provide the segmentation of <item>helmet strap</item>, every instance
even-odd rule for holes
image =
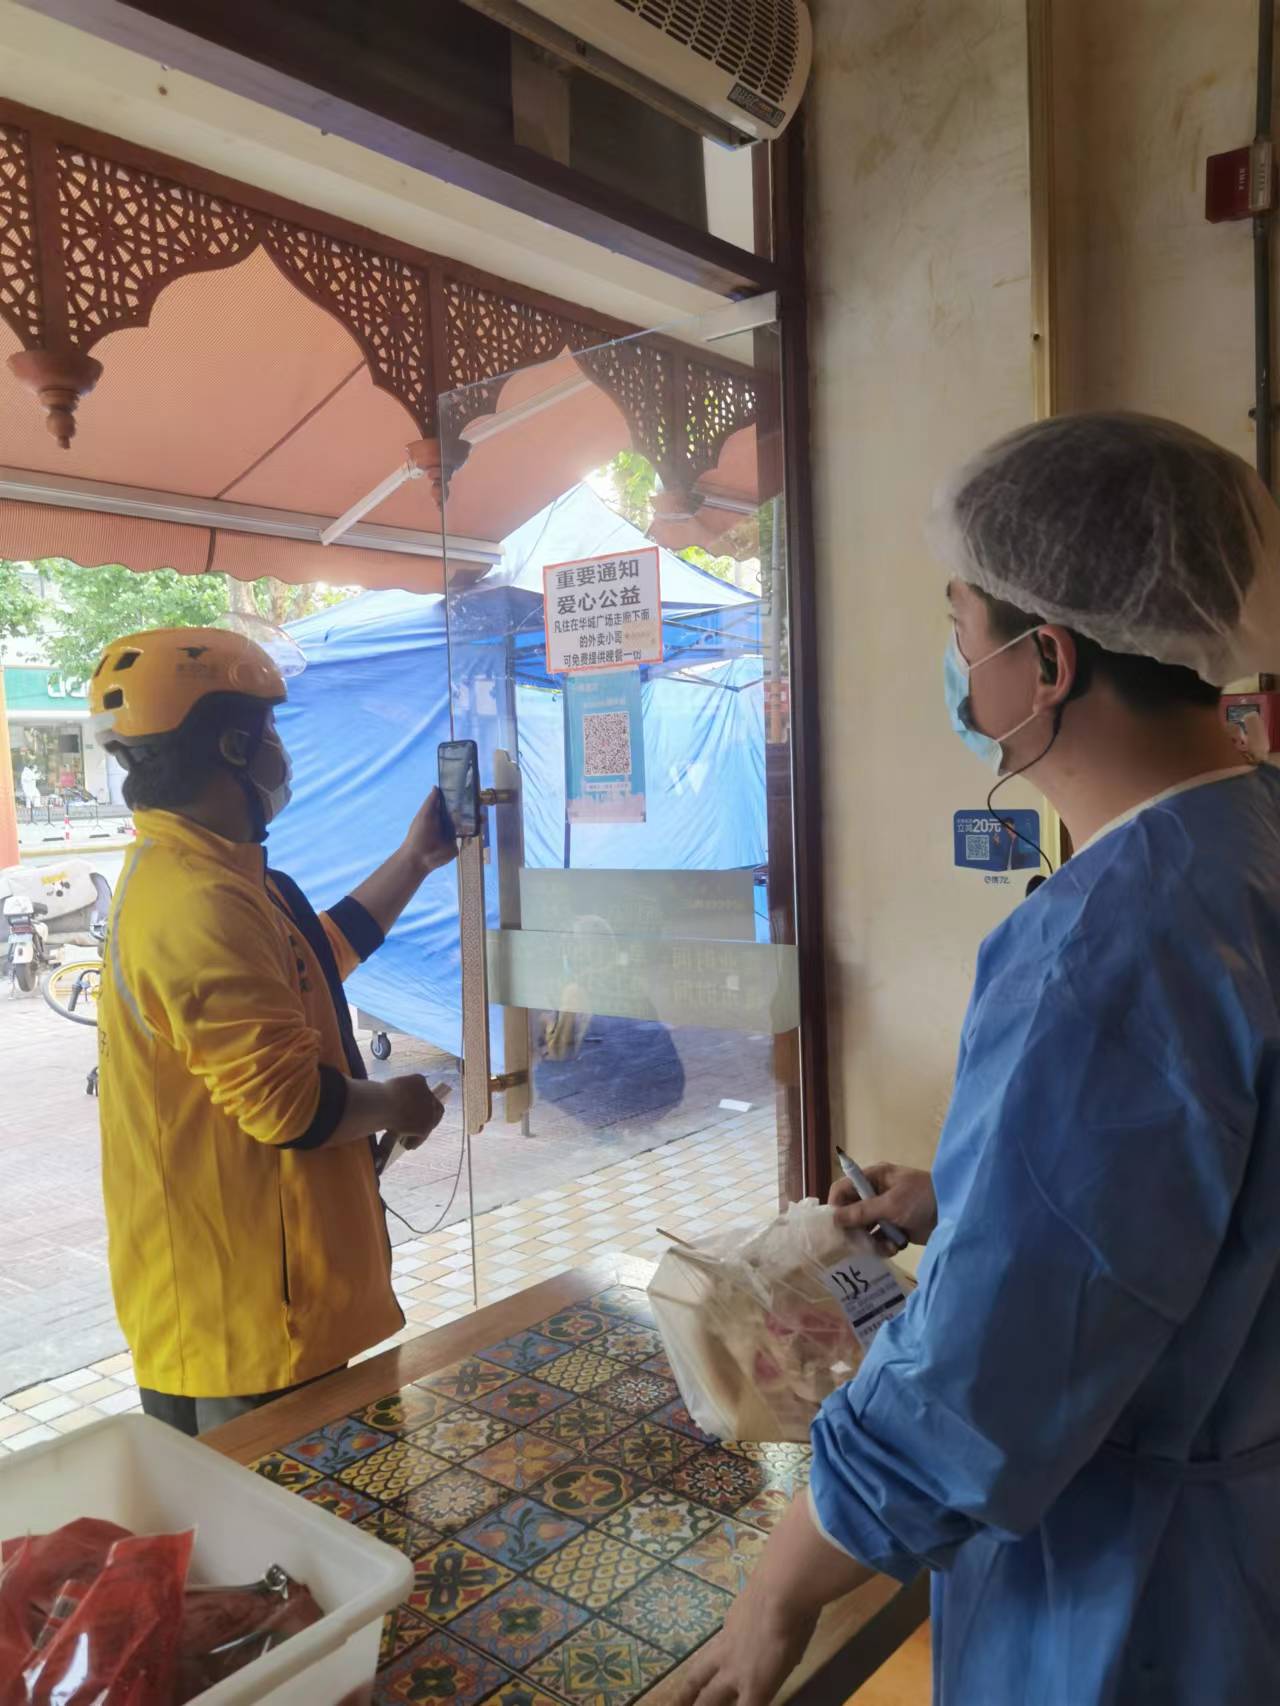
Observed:
[[[240,786],[248,807],[252,840],[259,844],[264,843],[267,836],[267,822],[261,796],[249,773],[251,764],[261,742],[261,730],[256,735],[245,729],[228,728],[219,736],[218,751],[221,762],[232,774]],[[228,735],[240,735],[245,743],[245,756],[241,759],[231,758],[222,745]]]

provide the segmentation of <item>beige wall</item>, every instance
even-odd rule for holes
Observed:
[[[950,813],[980,803],[989,781],[949,731],[941,701],[942,587],[919,530],[936,482],[964,454],[1031,416],[1025,0],[814,0],[819,45],[810,124],[815,455],[827,850],[835,1128],[862,1158],[928,1160],[949,1090],[958,1031],[980,937],[1011,909],[1023,886],[998,891],[951,867]],[[1203,220],[1203,156],[1248,141],[1252,129],[1255,0],[1057,0],[1054,59],[1062,406],[1138,408],[1177,416],[1249,455],[1252,376],[1251,264],[1248,225],[1209,227]]]
[[[825,646],[820,658],[836,1128],[861,1159],[929,1159],[948,1094],[957,1037],[979,940],[1009,909],[1022,888],[996,889],[952,868],[951,813],[983,804],[992,778],[950,732],[941,695],[945,578],[929,557],[920,527],[938,480],[965,454],[1029,417],[1030,406],[1025,34],[1020,0],[826,0],[815,9],[819,40],[810,137],[815,459],[819,584]]]
[[[1248,142],[1254,129],[1257,0],[1124,0],[1073,0],[1056,8],[1054,48],[1062,403],[1064,407],[1121,407],[1177,417],[1251,458],[1253,359],[1252,259],[1249,221],[1212,226],[1203,218],[1205,157]]]

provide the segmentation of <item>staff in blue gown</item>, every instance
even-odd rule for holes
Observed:
[[[924,1245],[918,1292],[876,1339],[856,1378],[826,1403],[815,1426],[812,1487],[781,1523],[721,1636],[692,1668],[681,1706],[766,1706],[803,1650],[821,1608],[878,1569],[902,1580],[933,1571],[935,1699],[943,1706],[1267,1706],[1280,1701],[1280,771],[1241,761],[1217,706],[1221,684],[1280,667],[1280,510],[1238,457],[1169,422],[1098,415],[1053,419],[1003,439],[961,473],[938,508],[953,624],[945,681],[956,732],[1003,776],[1030,775],[1064,818],[1077,853],[985,941],[963,1030],[953,1097],[932,1175],[889,1166],[871,1170],[881,1196],[858,1206],[842,1185],[833,1196],[849,1226],[896,1220]]]

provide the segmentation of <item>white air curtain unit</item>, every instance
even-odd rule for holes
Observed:
[[[796,111],[807,81],[812,59],[812,25],[805,0],[465,0],[468,5],[581,68],[620,87],[703,134],[731,147],[779,137]]]

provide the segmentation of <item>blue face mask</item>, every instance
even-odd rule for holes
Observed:
[[[992,769],[999,773],[1003,762],[1003,743],[1033,721],[1039,713],[1033,712],[998,738],[990,737],[973,724],[969,699],[972,672],[1038,631],[1033,628],[989,653],[970,666],[963,657],[953,628],[944,659],[944,690],[952,727],[969,749]]]

